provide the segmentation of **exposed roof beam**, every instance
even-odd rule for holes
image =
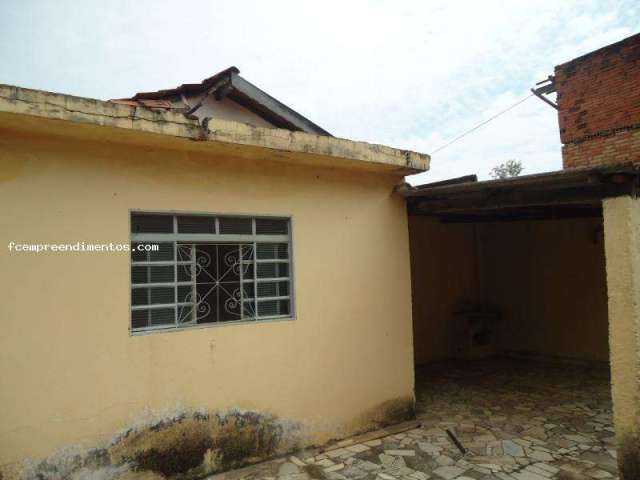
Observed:
[[[584,215],[594,215],[595,209],[599,208],[602,199],[626,195],[637,195],[640,184],[640,166],[633,164],[622,165],[566,170],[535,175],[531,175],[496,181],[426,185],[414,187],[407,191],[399,192],[407,198],[408,211],[410,215],[438,216],[442,219],[461,218],[477,218],[483,221],[499,219],[506,216],[513,219],[521,213],[523,219],[530,218],[532,209],[536,215],[542,217],[547,215],[556,219],[560,210],[565,217],[582,215],[585,211],[592,212]]]
[[[497,212],[493,212],[488,214],[476,214],[472,213],[460,214],[452,214],[440,215],[441,223],[473,223],[496,222],[504,222],[528,220],[550,220],[580,218],[599,218],[602,214],[602,209],[601,205],[578,207],[560,207],[532,209]]]

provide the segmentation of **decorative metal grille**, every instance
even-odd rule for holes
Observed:
[[[166,328],[178,328],[211,323],[258,320],[287,317],[292,313],[289,219],[258,219],[243,217],[181,216],[146,214],[132,214],[131,313],[131,328],[135,331]],[[159,251],[139,252],[136,247],[141,242],[159,244]]]

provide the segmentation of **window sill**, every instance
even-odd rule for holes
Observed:
[[[174,325],[168,326],[161,326],[135,330],[129,328],[129,332],[130,336],[143,336],[151,334],[160,333],[175,332],[209,328],[218,328],[239,325],[246,325],[270,323],[296,320],[294,316],[284,316],[282,317],[275,317],[257,320],[242,320],[222,322],[215,322],[204,324],[199,324],[179,327]]]

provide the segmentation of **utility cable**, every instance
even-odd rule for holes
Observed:
[[[440,151],[456,142],[471,133],[495,119],[511,110],[525,101],[535,94],[532,93],[505,109],[501,111],[484,121],[470,129],[459,135],[450,141],[446,143],[430,153],[432,155]]]

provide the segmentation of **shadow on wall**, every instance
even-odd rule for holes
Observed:
[[[636,435],[632,435],[628,434],[618,441],[618,455],[621,478],[625,479],[636,479],[640,478],[640,437]]]

